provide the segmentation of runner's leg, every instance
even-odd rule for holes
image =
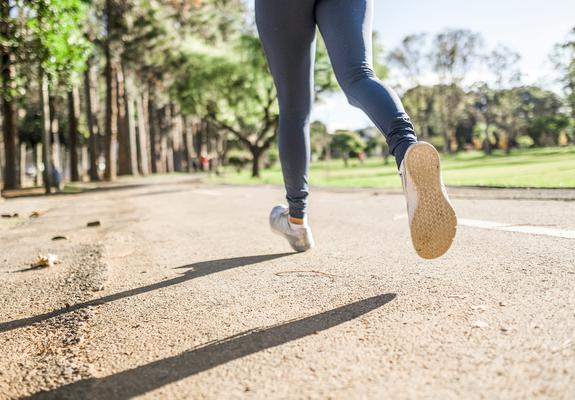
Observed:
[[[290,216],[299,219],[304,218],[307,208],[308,186],[308,173],[310,157],[309,130],[309,120],[313,98],[313,73],[315,49],[315,37],[314,0],[298,0],[296,6],[292,0],[256,0],[256,22],[260,36],[277,89],[280,111],[278,145]]]
[[[317,0],[315,13],[316,20],[327,47],[334,70],[339,83],[351,104],[362,109],[385,136],[391,153],[395,156],[398,168],[409,146],[417,141],[413,126],[397,94],[389,87],[377,79],[372,68],[372,18],[373,0]]]

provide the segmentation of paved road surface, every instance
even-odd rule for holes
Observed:
[[[403,199],[397,191],[314,191],[310,217],[318,248],[304,254],[293,254],[281,238],[268,232],[267,211],[283,198],[280,188],[207,186],[182,178],[156,178],[139,185],[66,196],[6,200],[0,204],[1,213],[18,213],[20,217],[0,219],[0,398],[34,397],[59,399],[192,398],[337,398],[535,398],[574,399],[575,391],[575,194],[564,190],[558,197],[548,193],[454,190],[454,203],[462,221],[453,249],[442,259],[430,262],[418,259],[410,246]],[[63,263],[36,271],[28,266],[38,253],[57,253]],[[86,228],[87,221],[101,220],[101,227]],[[52,241],[54,235],[68,236],[68,240]],[[42,211],[38,218],[28,218],[33,211]]]

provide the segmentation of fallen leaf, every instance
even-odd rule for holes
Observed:
[[[53,242],[54,241],[63,240],[67,240],[70,238],[67,236],[63,235],[60,235],[52,237]]]
[[[60,263],[60,261],[56,255],[49,253],[46,255],[39,255],[34,261],[31,265],[32,268],[41,268],[52,267],[55,265]]]
[[[99,221],[91,221],[87,223],[87,227],[97,227],[101,225],[101,222]]]
[[[1,215],[3,219],[4,218],[16,218],[20,215],[17,213],[5,213]]]

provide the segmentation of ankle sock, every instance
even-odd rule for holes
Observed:
[[[289,216],[288,219],[289,224],[292,229],[305,229],[307,226],[307,220],[304,218],[296,218]]]

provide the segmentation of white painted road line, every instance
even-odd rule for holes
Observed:
[[[470,219],[458,218],[458,226],[465,226],[474,228],[494,230],[521,233],[554,237],[569,239],[575,239],[575,230],[571,230],[552,228],[547,227],[523,224],[516,224]],[[402,214],[394,217],[395,220],[407,219],[407,214]]]
[[[489,221],[485,221],[470,219],[458,219],[458,225],[472,227],[512,232],[523,233],[570,239],[575,239],[575,230],[569,230],[552,228],[532,225],[510,224]]]

